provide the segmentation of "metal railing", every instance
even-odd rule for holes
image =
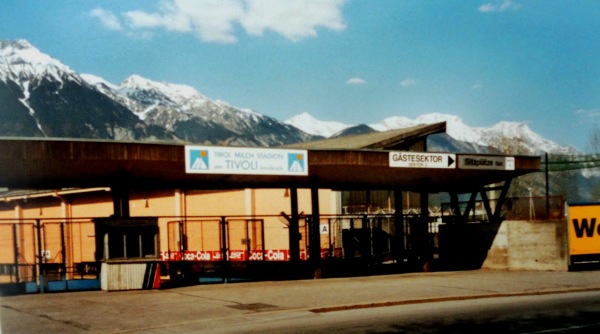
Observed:
[[[438,219],[434,217],[425,224],[419,215],[406,215],[383,214],[319,215],[319,236],[312,235],[316,230],[312,224],[313,216],[299,216],[298,232],[289,231],[289,223],[283,215],[232,216],[209,217],[171,216],[159,217],[159,249],[157,256],[165,270],[160,272],[166,280],[178,271],[187,270],[198,273],[225,271],[228,276],[233,270],[260,269],[290,262],[289,233],[297,233],[299,237],[299,261],[309,263],[311,259],[311,240],[317,240],[320,251],[320,261],[357,261],[367,266],[386,264],[405,264],[437,256],[437,231]],[[96,232],[93,218],[63,219],[44,218],[19,220],[10,219],[0,220],[0,283],[35,283],[41,291],[48,282],[99,279],[100,265],[96,252]]]
[[[502,204],[500,216],[504,220],[539,220],[560,219],[565,217],[565,205],[563,197],[559,196],[539,196],[535,197],[515,197],[507,198]],[[485,222],[491,220],[485,208],[484,201],[480,200],[476,200],[471,211],[465,214],[464,211],[468,206],[469,201],[462,201],[458,203],[461,212],[464,216],[466,222]],[[442,221],[450,223],[455,221],[456,213],[451,203],[443,203],[441,213]],[[489,200],[490,206],[495,211],[498,200]]]
[[[49,219],[5,220],[0,220],[0,283],[20,283],[35,282],[42,287],[49,281],[97,278],[99,270],[95,258],[95,248],[94,225],[90,219],[73,219],[69,220],[47,218]]]

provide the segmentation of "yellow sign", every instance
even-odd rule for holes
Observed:
[[[577,255],[600,254],[600,204],[595,204],[591,205],[577,205],[569,206],[569,212],[568,225],[569,233],[570,255]]]

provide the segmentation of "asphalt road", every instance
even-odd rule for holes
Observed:
[[[34,294],[0,297],[0,330],[1,334],[14,333],[308,333],[385,333],[389,332],[420,333],[460,333],[469,331],[476,333],[578,333],[587,332],[600,333],[600,271],[551,272],[476,270],[474,271],[419,273],[348,278],[202,285],[160,290],[142,290],[111,292],[98,291]]]
[[[182,326],[175,330],[180,333],[195,333],[199,332],[222,333],[399,333],[560,333],[600,333],[600,292],[575,293],[492,298],[402,305],[320,313],[300,312],[281,314],[275,313],[258,315],[241,323],[229,323],[225,321],[205,324],[199,328],[198,323],[193,327]]]

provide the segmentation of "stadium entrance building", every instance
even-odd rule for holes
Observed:
[[[391,131],[304,143],[274,149],[68,140],[0,139],[0,186],[7,187],[0,204],[0,281],[28,291],[63,290],[100,287],[106,290],[151,288],[166,284],[186,284],[217,280],[254,279],[283,279],[429,270],[445,256],[439,230],[445,225],[463,224],[471,220],[499,223],[507,215],[506,196],[513,178],[540,170],[540,157],[427,152],[427,136],[446,132],[445,122]],[[471,262],[470,266],[481,266],[481,255]]]

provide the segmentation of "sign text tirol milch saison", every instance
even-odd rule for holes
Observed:
[[[304,176],[308,175],[308,152],[304,150],[272,149],[262,148],[213,147],[206,146],[185,146],[186,173],[207,174],[240,174],[263,175],[293,175]]]

